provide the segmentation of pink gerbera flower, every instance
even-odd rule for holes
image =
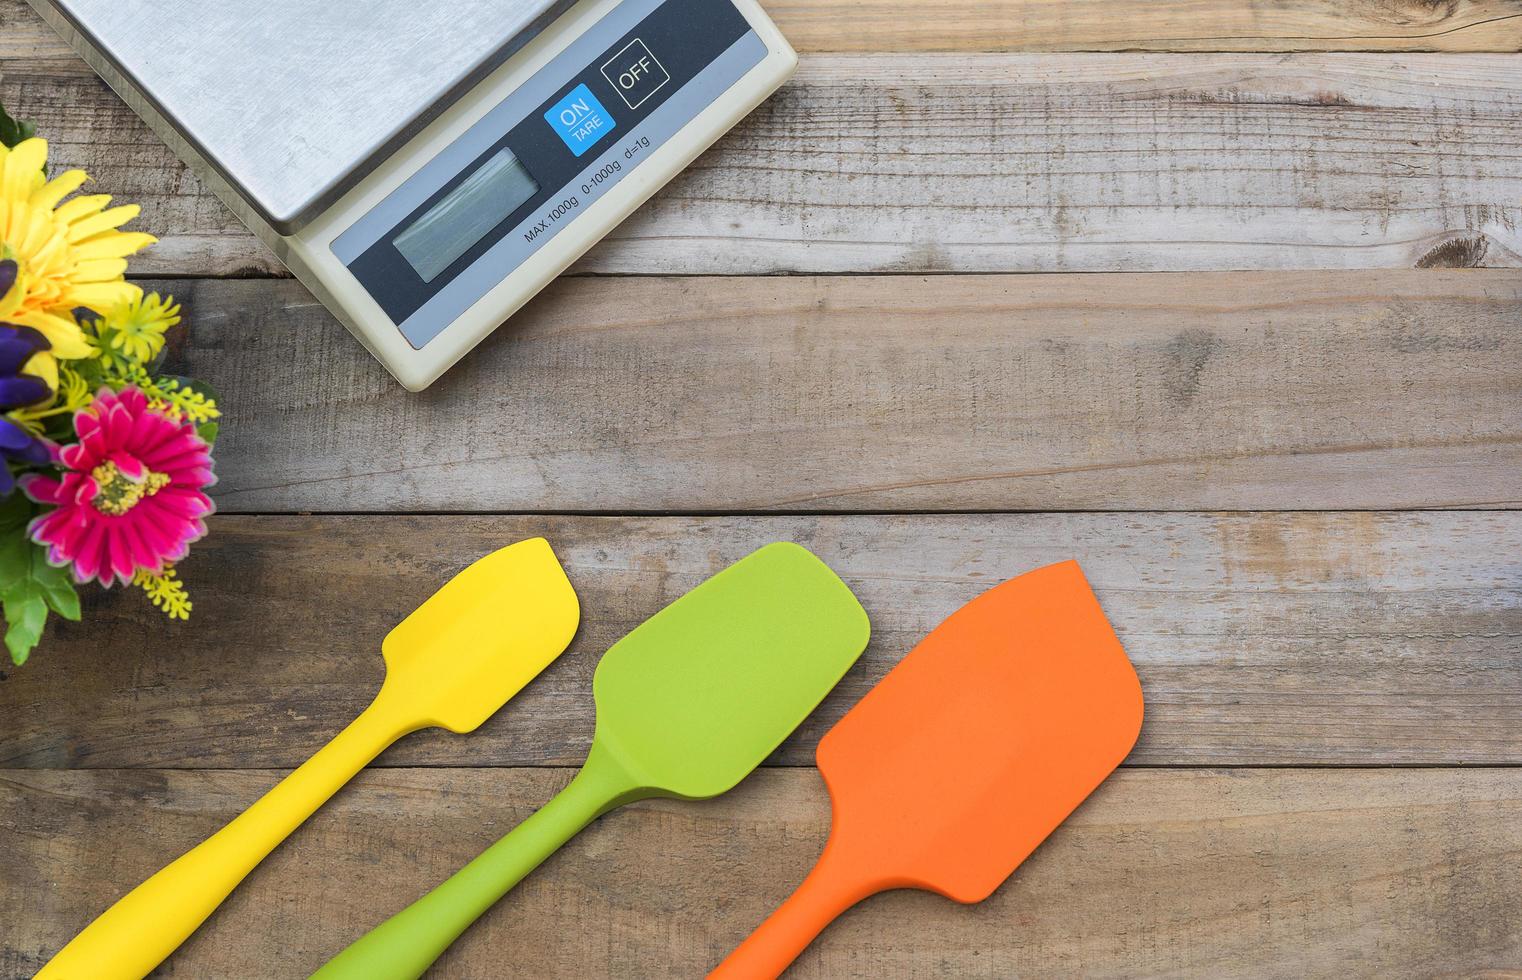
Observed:
[[[208,532],[204,520],[214,509],[203,489],[215,483],[209,447],[190,424],[149,406],[146,396],[134,386],[118,394],[103,388],[90,406],[75,415],[74,426],[80,442],[60,450],[62,481],[39,475],[23,478],[22,487],[33,500],[56,507],[31,522],[30,537],[48,548],[48,560],[56,566],[71,565],[76,582],[98,580],[108,588],[115,581],[130,582],[138,569],[160,574],[167,563],[184,559],[190,545]]]

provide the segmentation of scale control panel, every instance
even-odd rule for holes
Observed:
[[[592,26],[333,241],[332,252],[382,308],[413,348],[420,349],[626,176],[766,56],[767,47],[730,0],[626,0]]]

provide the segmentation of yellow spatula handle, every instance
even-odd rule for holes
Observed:
[[[38,980],[140,980],[162,962],[213,912],[252,869],[337,790],[398,737],[421,726],[391,707],[384,688],[373,704],[323,748],[222,829],[138,886],[91,923],[37,974]]]

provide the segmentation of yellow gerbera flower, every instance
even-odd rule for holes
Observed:
[[[0,321],[34,327],[50,341],[53,355],[64,360],[88,356],[93,352],[75,320],[73,310],[80,307],[101,311],[140,299],[141,289],[124,281],[126,257],[157,240],[151,235],[117,230],[140,213],[136,205],[108,208],[109,195],[80,195],[60,204],[89,178],[82,170],[72,170],[46,181],[43,171],[47,154],[47,141],[33,137],[10,149],[0,149],[0,257],[16,259],[20,267],[15,283],[0,299]]]

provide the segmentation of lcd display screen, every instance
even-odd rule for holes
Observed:
[[[431,282],[538,191],[539,185],[513,153],[504,147],[478,167],[472,174],[394,238],[395,247],[425,282]]]

